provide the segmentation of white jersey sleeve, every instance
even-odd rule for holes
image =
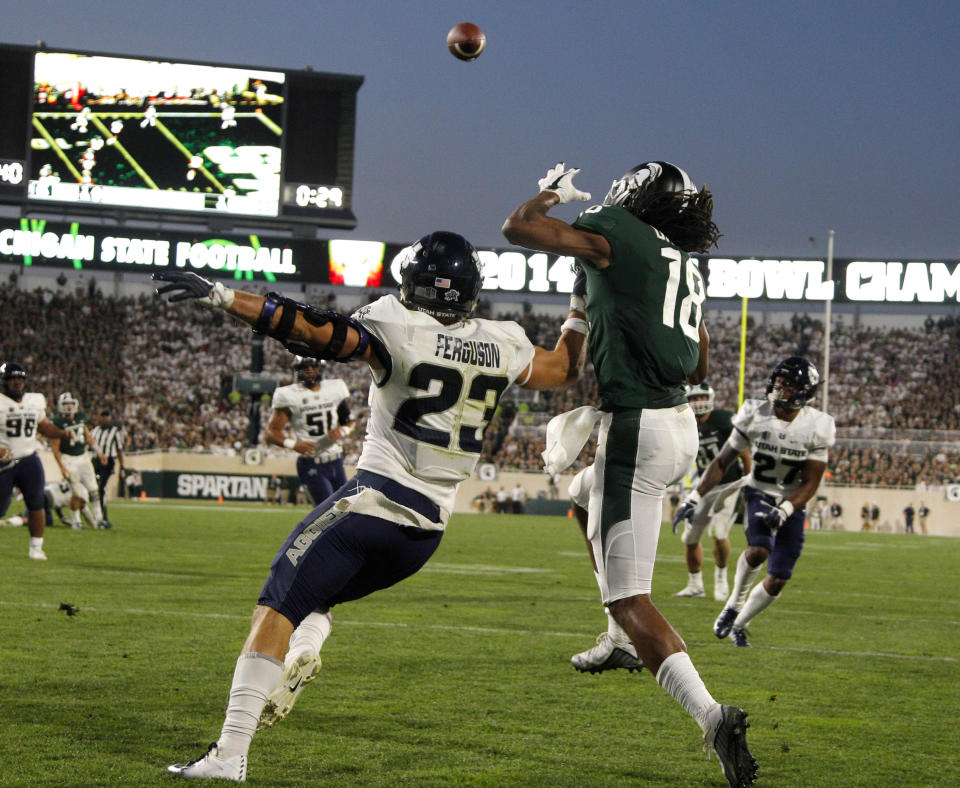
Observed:
[[[0,448],[7,448],[11,450],[13,461],[27,457],[36,452],[39,447],[37,427],[46,417],[46,401],[44,395],[37,393],[24,393],[19,402],[3,394],[0,394]]]
[[[835,443],[835,423],[833,417],[809,406],[802,408],[792,422],[783,421],[777,417],[772,404],[765,400],[747,400],[733,418],[734,430],[727,442],[738,452],[747,446],[751,447],[753,466],[747,484],[770,494],[781,496],[789,495],[801,485],[800,470],[807,460],[827,462],[829,447]]]
[[[762,400],[749,399],[744,402],[731,421],[733,429],[727,441],[737,452],[741,452],[750,447],[750,427],[759,407],[763,404]]]
[[[500,397],[533,359],[534,348],[521,327],[514,322],[471,319],[446,326],[425,313],[409,310],[393,296],[386,296],[358,310],[353,316],[374,336],[388,356],[386,373],[370,388],[370,414],[365,442],[357,468],[389,477],[432,498],[448,515],[452,509],[458,484],[471,475],[480,455],[484,428],[493,416]]]

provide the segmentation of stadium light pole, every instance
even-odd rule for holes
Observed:
[[[828,414],[829,394],[830,354],[831,328],[832,294],[825,300],[824,357],[823,389],[822,408],[824,412]],[[829,283],[833,281],[832,273],[835,231],[831,229],[828,233],[826,269],[826,279]]]

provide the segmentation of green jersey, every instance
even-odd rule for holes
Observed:
[[[82,411],[78,411],[72,420],[62,413],[57,413],[51,418],[52,423],[69,434],[68,438],[60,439],[60,451],[62,455],[79,456],[84,454],[88,447],[84,427],[88,419]]]
[[[699,361],[699,334],[705,290],[697,262],[673,244],[659,231],[618,206],[593,206],[579,216],[573,227],[603,235],[611,247],[610,265],[601,271],[582,261],[587,279],[586,311],[590,325],[589,348],[597,376],[602,410],[661,408],[686,403],[684,385]]]
[[[696,460],[696,466],[698,475],[702,476],[713,460],[717,456],[733,430],[732,419],[734,415],[732,411],[720,409],[713,409],[702,424],[698,420],[699,445]],[[720,483],[725,484],[735,481],[743,475],[741,463],[739,459],[727,469]]]

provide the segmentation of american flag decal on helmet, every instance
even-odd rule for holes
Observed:
[[[445,278],[437,277],[435,280],[435,287],[442,288],[449,288],[451,285],[451,281],[449,278]]]

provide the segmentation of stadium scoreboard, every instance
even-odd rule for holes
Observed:
[[[318,226],[353,228],[356,222],[352,207],[356,98],[364,77],[300,70],[296,71],[160,59],[0,44],[0,201],[20,204],[26,212],[157,218],[159,214],[180,220],[209,222],[210,217],[235,217],[265,224],[309,223]]]

